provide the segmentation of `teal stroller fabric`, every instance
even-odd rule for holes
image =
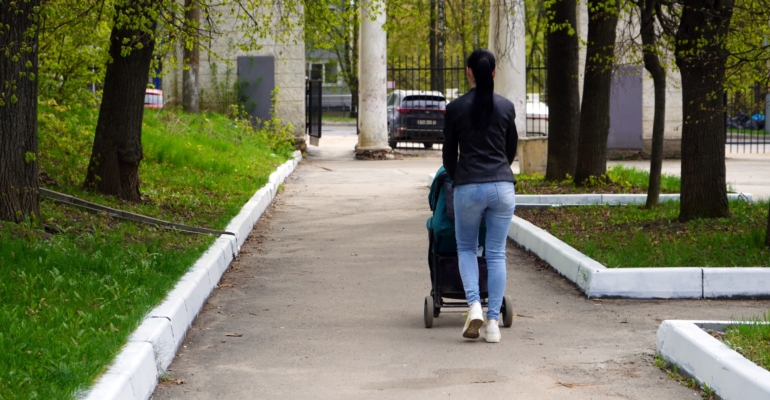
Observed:
[[[440,254],[449,253],[456,253],[457,249],[454,220],[450,215],[448,207],[453,206],[453,202],[447,202],[447,198],[453,198],[452,193],[446,193],[453,190],[452,185],[452,181],[447,175],[443,165],[437,171],[431,186],[428,198],[430,208],[433,214],[426,222],[426,228],[433,233],[433,242],[436,246],[431,250]],[[479,233],[479,245],[483,247],[485,243],[485,237],[486,231],[485,222],[482,220]],[[455,213],[451,212],[451,216],[453,217]]]

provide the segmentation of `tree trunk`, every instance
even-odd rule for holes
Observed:
[[[553,32],[549,27],[546,37],[547,47],[546,71],[548,76],[546,88],[547,102],[549,108],[549,130],[546,180],[563,180],[568,175],[574,175],[577,158],[577,151],[580,105],[578,76],[579,72],[578,61],[578,38],[575,32],[577,28],[576,0],[556,0],[548,5],[547,13],[552,16],[551,24],[559,25],[568,24],[574,30],[571,35],[566,27],[561,27]]]
[[[437,0],[430,0],[430,18],[429,41],[429,50],[430,82],[430,90],[437,90],[437,81],[435,71],[437,64],[437,39],[438,41],[437,33],[438,29],[437,6]]]
[[[140,200],[138,168],[143,156],[141,141],[141,135],[144,106],[144,95],[153,54],[154,42],[152,35],[147,32],[154,30],[156,22],[152,21],[143,30],[123,24],[121,28],[116,25],[112,29],[110,40],[110,54],[112,61],[107,67],[104,84],[103,97],[98,119],[92,153],[84,185],[87,189],[133,201]],[[122,14],[134,21],[141,19],[149,21],[152,14],[147,11],[153,6],[150,0],[133,0],[127,4],[125,8],[117,8],[116,20]],[[129,54],[123,56],[124,38],[132,48]]]
[[[646,203],[646,208],[651,208],[658,205],[660,192],[663,154],[664,128],[666,101],[666,73],[660,62],[657,51],[657,37],[655,31],[655,10],[657,6],[658,0],[645,0],[640,3],[641,20],[640,31],[643,48],[643,58],[645,69],[651,74],[654,85],[654,110],[650,168],[650,173]]]
[[[445,0],[437,0],[437,30],[436,47],[437,45],[436,54],[436,65],[437,71],[435,71],[436,79],[436,88],[433,90],[437,90],[444,94],[445,90],[444,73],[445,61],[445,40],[446,36],[445,31],[446,16],[445,11]]]
[[[185,19],[186,29],[189,34],[193,36],[192,43],[183,43],[183,57],[186,67],[183,72],[183,86],[182,103],[184,111],[190,113],[198,113],[200,96],[199,85],[199,40],[198,29],[200,21],[200,11],[197,3],[193,0],[185,0]]]
[[[607,144],[610,125],[610,94],[612,86],[612,72],[614,60],[614,50],[618,17],[617,5],[613,7],[605,4],[605,0],[588,0],[589,17],[584,82],[583,87],[583,99],[581,107],[577,162],[574,177],[575,183],[582,184],[591,176],[599,177],[606,172]]]
[[[698,218],[718,218],[730,216],[726,187],[725,148],[725,136],[723,110],[723,99],[725,68],[728,52],[725,48],[725,42],[734,4],[733,0],[685,0],[679,26],[676,35],[676,63],[681,73],[683,114],[681,176],[680,221],[687,221]]]
[[[37,104],[38,40],[35,11],[40,5],[39,0],[20,1],[2,0],[0,6],[0,49],[9,53],[0,54],[0,219],[19,222],[30,216],[39,216],[38,166]]]

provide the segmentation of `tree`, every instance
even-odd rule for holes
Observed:
[[[139,164],[143,157],[141,134],[144,106],[144,97],[155,44],[154,33],[158,21],[159,4],[151,0],[130,0],[123,6],[116,6],[115,22],[110,37],[110,54],[112,61],[107,68],[104,85],[104,96],[100,109],[95,138],[84,186],[89,189],[131,201],[137,201],[141,199],[139,188]]]
[[[185,67],[183,71],[183,83],[182,104],[184,111],[191,113],[199,113],[200,101],[199,77],[200,41],[198,35],[193,34],[188,41],[184,43],[183,50],[183,56]],[[200,24],[200,6],[193,0],[185,0],[185,15],[186,31],[191,32],[197,31]]]
[[[344,1],[334,0],[304,0],[305,6],[305,28],[306,45],[312,48],[324,49],[333,52],[337,57],[340,67],[340,72],[351,93],[351,117],[357,117],[358,91],[358,70],[359,0]]]
[[[658,204],[660,191],[663,153],[665,113],[666,105],[666,71],[661,64],[659,56],[658,37],[656,30],[656,15],[663,16],[660,0],[639,0],[635,3],[639,10],[640,20],[640,34],[642,42],[643,63],[645,68],[650,74],[653,80],[654,90],[654,110],[649,181],[646,203],[646,208],[652,208]]]
[[[549,135],[546,180],[561,180],[574,173],[577,160],[577,152],[580,106],[578,74],[578,39],[576,33],[577,20],[575,0],[555,0],[546,2],[546,14],[550,20],[546,36],[547,48],[546,64],[548,77],[546,87],[546,91],[549,110]]]
[[[543,1],[537,0],[525,0],[525,11],[526,17],[525,24],[527,44],[527,66],[541,66],[545,59],[545,32],[548,26],[548,23],[545,12],[545,5]]]
[[[92,151],[84,185],[87,189],[133,201],[140,200],[139,181],[139,165],[143,157],[141,138],[144,98],[149,72],[155,53],[156,38],[160,31],[155,28],[162,25],[166,49],[171,48],[176,41],[196,40],[202,30],[180,17],[186,14],[175,1],[163,0],[124,0],[115,7],[109,53],[111,60],[106,72],[103,95]],[[215,5],[199,3],[206,22],[202,29],[212,37],[231,33],[220,28],[223,22],[232,21],[232,30],[238,33],[237,43],[232,44],[243,51],[259,48],[259,40],[270,33],[277,40],[290,39],[295,26],[302,22],[294,20],[300,5],[297,1],[266,0],[262,2],[245,0],[226,0]],[[219,57],[208,48],[208,55]]]
[[[0,4],[0,73],[0,219],[19,222],[30,216],[35,217],[39,215],[38,165],[36,158],[38,152],[37,121],[38,27],[38,16],[39,0],[26,0],[22,1],[2,0]]]
[[[588,0],[588,29],[583,94],[583,100],[581,106],[577,161],[574,177],[575,183],[584,183],[590,176],[598,177],[606,173],[607,145],[610,123],[609,109],[613,67],[615,59],[616,32],[619,13],[619,3],[614,0]]]
[[[683,0],[680,21],[676,36],[676,63],[681,73],[683,112],[680,214],[678,219],[685,221],[700,218],[730,217],[726,186],[725,149],[725,137],[722,96],[724,89],[725,71],[729,52],[726,47],[726,40],[734,5],[734,0]]]

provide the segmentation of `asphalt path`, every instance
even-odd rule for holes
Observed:
[[[153,399],[234,399],[419,398],[612,399],[693,399],[698,395],[653,366],[656,330],[663,319],[727,319],[757,316],[770,308],[770,301],[672,301],[588,300],[570,283],[510,242],[508,246],[508,294],[514,298],[514,325],[503,329],[499,345],[461,338],[464,316],[444,311],[430,330],[423,326],[423,299],[431,291],[427,263],[427,173],[435,172],[441,162],[436,152],[413,152],[393,161],[354,161],[355,132],[349,127],[328,127],[319,147],[313,147],[265,214],[201,312]]]

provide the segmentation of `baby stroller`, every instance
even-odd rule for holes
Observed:
[[[429,235],[429,242],[428,263],[431,275],[432,288],[429,296],[426,296],[424,304],[424,321],[426,329],[432,327],[434,318],[439,317],[442,307],[449,308],[468,308],[467,301],[448,301],[444,299],[461,300],[466,300],[464,289],[459,269],[455,232],[452,183],[442,166],[437,172],[432,183],[428,199],[431,210],[433,214],[426,222]],[[480,254],[478,258],[480,295],[482,307],[487,307],[488,303],[487,275],[487,266],[484,254],[486,227],[483,219],[479,233],[479,244]],[[511,297],[504,295],[500,314],[505,327],[511,327],[513,318]]]

